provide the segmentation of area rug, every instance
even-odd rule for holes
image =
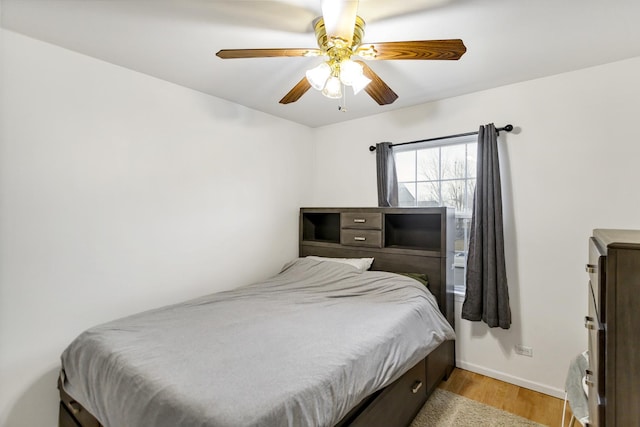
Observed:
[[[525,426],[530,427],[543,427],[542,425],[510,413],[461,396],[441,389],[436,389],[432,394],[412,423],[410,427],[476,427],[480,426],[503,427]]]

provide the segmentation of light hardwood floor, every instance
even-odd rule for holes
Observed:
[[[448,380],[441,383],[439,387],[443,389],[503,410],[545,425],[553,427],[560,426],[562,421],[563,400],[472,372],[456,368]],[[565,417],[565,425],[572,416],[568,408]],[[576,421],[575,425],[580,426]]]

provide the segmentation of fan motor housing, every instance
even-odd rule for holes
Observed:
[[[319,17],[314,20],[314,29],[318,47],[327,53],[332,48],[336,46],[336,41],[341,41],[346,45],[346,41],[340,38],[336,39],[330,39],[327,35],[323,18]],[[356,16],[355,26],[352,38],[352,42],[350,46],[347,46],[350,50],[355,51],[361,44],[364,37],[366,23],[360,16]]]

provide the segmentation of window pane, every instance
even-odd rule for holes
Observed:
[[[475,188],[476,183],[476,179],[472,179],[467,181],[466,190],[466,195],[464,203],[461,210],[470,214],[472,213]]]
[[[398,201],[400,206],[416,206],[416,186],[415,182],[410,182],[408,183],[398,183]]]
[[[412,151],[403,151],[395,154],[399,185],[399,202],[401,206],[417,206],[426,207],[449,206],[454,207],[456,211],[455,228],[455,254],[454,283],[457,290],[464,289],[465,283],[465,269],[472,210],[476,179],[477,143],[471,142],[454,145],[433,146]]]
[[[441,148],[442,179],[461,179],[465,178],[466,156],[465,144],[461,144],[457,145],[447,146]]]
[[[456,180],[442,181],[442,201],[444,206],[454,207],[458,213],[464,209],[466,190],[466,181],[463,179],[458,179]]]
[[[440,156],[439,158],[440,147],[418,150],[417,151],[417,180],[422,181],[440,180]]]
[[[467,218],[456,218],[455,223],[456,224],[454,249],[457,254],[462,253],[461,257],[466,255],[468,248],[468,236],[471,220]],[[461,261],[457,256],[456,261]]]
[[[472,178],[476,178],[477,158],[477,143],[471,143],[467,145],[467,171],[468,177]]]
[[[441,203],[439,191],[439,182],[435,180],[435,182],[417,183],[417,205],[423,207],[432,207],[441,206]]]
[[[398,180],[399,182],[410,181],[415,181],[416,174],[415,167],[415,160],[416,156],[415,151],[407,151],[405,152],[400,152],[395,154],[396,167]]]

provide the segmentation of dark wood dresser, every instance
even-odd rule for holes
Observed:
[[[589,277],[589,303],[588,314],[585,318],[585,325],[588,330],[589,368],[586,379],[588,387],[589,415],[589,426],[623,427],[640,426],[640,230],[625,230],[595,229],[589,243],[589,262],[586,267]]]

